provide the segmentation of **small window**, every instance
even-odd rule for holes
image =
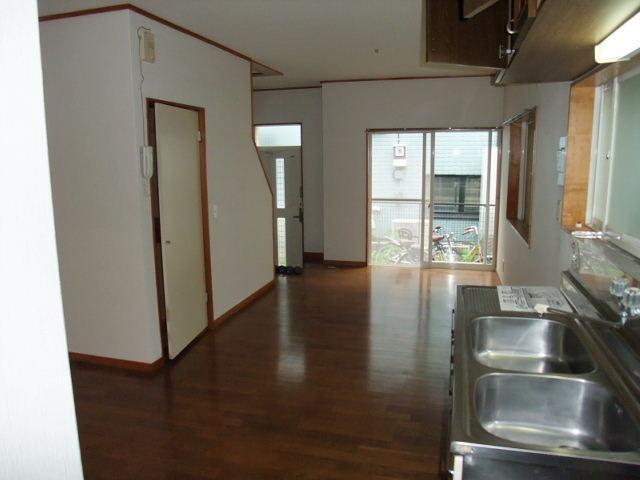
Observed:
[[[286,218],[282,217],[277,217],[277,246],[278,266],[287,266],[286,235]]]
[[[506,218],[528,244],[530,239],[531,221],[532,188],[534,153],[535,125],[535,109],[521,114],[508,123],[508,156],[509,160],[508,167],[508,184]]]
[[[290,125],[264,125],[255,127],[255,138],[257,147],[288,146],[301,146],[301,125],[294,124]]]
[[[275,163],[276,171],[276,206],[278,209],[282,209],[286,207],[285,192],[285,171],[284,158],[277,158]]]

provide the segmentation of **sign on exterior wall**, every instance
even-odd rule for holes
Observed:
[[[393,146],[393,167],[396,168],[403,167],[407,167],[406,145],[397,144]]]

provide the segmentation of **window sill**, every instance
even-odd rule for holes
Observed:
[[[565,225],[562,226],[562,230],[568,234],[571,235],[573,232],[578,231],[598,231],[603,229],[595,226],[585,224],[579,227],[577,226],[572,227]]]

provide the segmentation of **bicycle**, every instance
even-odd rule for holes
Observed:
[[[456,262],[458,254],[453,247],[452,237],[453,239],[453,233],[441,233],[443,227],[438,225],[434,227],[434,234],[432,237],[433,250],[432,248],[432,260],[435,262]]]
[[[476,241],[475,245],[471,248],[462,253],[460,261],[466,263],[482,263],[484,260],[482,253],[482,247],[480,242],[480,238],[478,234],[478,227],[474,225],[475,226],[469,226],[464,229],[463,235],[467,235],[472,233],[475,234]]]
[[[410,229],[405,228],[401,228],[396,231],[397,239],[389,236],[384,237],[385,244],[376,251],[373,256],[374,263],[380,265],[397,265],[401,264],[412,265],[419,265],[421,261],[419,242],[414,241],[414,236]]]
[[[443,263],[482,263],[484,259],[482,255],[482,249],[478,233],[478,227],[473,225],[465,228],[462,235],[475,234],[476,240],[475,244],[470,248],[468,243],[455,240],[454,233],[442,233],[442,226],[434,226],[432,241],[432,261]],[[415,239],[413,233],[408,229],[402,228],[397,230],[396,234],[398,238],[387,236],[383,237],[384,244],[373,253],[372,258],[374,264],[381,265],[419,265],[423,262],[419,242]]]
[[[432,258],[434,262],[463,263],[482,263],[484,259],[477,226],[471,225],[464,229],[462,235],[464,236],[474,234],[476,239],[475,244],[469,249],[469,242],[460,241],[456,241],[453,233],[441,233],[442,227],[437,225],[434,229],[434,233],[439,233],[433,236],[433,245]]]

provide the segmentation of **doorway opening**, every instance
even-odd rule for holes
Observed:
[[[501,131],[497,129],[427,129],[423,130],[371,130],[367,131],[368,161],[368,259],[369,265],[420,267],[494,269],[497,232],[497,204],[499,188],[500,140]]]
[[[302,131],[301,124],[280,124],[276,125],[255,125],[255,137],[257,149],[269,183],[274,194],[274,257],[278,271],[291,273],[301,268],[303,263],[304,211],[303,206]]]
[[[153,148],[153,174],[150,179],[150,190],[154,237],[154,250],[162,348],[164,358],[174,359],[206,330],[208,323],[213,322],[213,312],[210,245],[209,233],[205,125],[205,112],[203,108],[154,99],[147,99],[148,142]]]

